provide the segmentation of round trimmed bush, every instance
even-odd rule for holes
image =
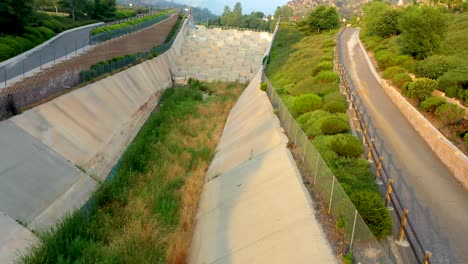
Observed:
[[[325,119],[321,125],[321,128],[324,134],[329,135],[333,135],[347,132],[351,129],[350,128],[349,124],[336,117],[330,117]]]
[[[432,92],[438,88],[438,82],[434,80],[426,78],[419,78],[409,84],[408,89],[407,95],[412,98],[417,98],[420,100],[424,100],[428,97],[431,96]]]
[[[388,79],[394,78],[392,77],[396,75],[396,74],[405,73],[406,71],[405,69],[398,66],[393,66],[388,68],[382,73],[382,77]]]
[[[395,86],[400,87],[405,83],[408,82],[412,81],[412,79],[410,75],[406,73],[398,73],[392,77],[392,82]]]
[[[16,54],[14,49],[13,49],[8,45],[1,43],[0,44],[0,61],[2,61],[6,60],[11,57],[12,57]]]
[[[303,94],[305,95],[300,95],[295,98],[292,104],[291,111],[294,116],[299,116],[305,113],[319,109],[322,107],[322,101],[321,97],[315,94]]]
[[[316,76],[319,72],[324,71],[329,71],[333,70],[333,62],[331,61],[323,61],[316,65],[312,71],[312,75]]]
[[[340,101],[332,101],[324,104],[323,109],[331,113],[342,113],[346,112],[346,104]]]
[[[360,191],[355,193],[351,194],[350,198],[363,219],[369,227],[372,232],[376,238],[382,238],[391,235],[392,229],[392,224],[390,216],[388,210],[385,206],[379,194],[375,192],[365,191]]]
[[[452,56],[438,55],[434,55],[420,61],[416,64],[415,73],[419,76],[428,78],[432,79],[436,79],[441,76],[446,72],[452,69],[456,68],[458,63],[456,58]]]
[[[38,27],[37,30],[41,33],[45,40],[47,40],[55,36],[55,32],[50,29],[46,27]]]
[[[325,61],[332,62],[333,60],[333,56],[325,55],[320,58],[320,62],[327,62]]]
[[[385,69],[389,67],[394,66],[394,54],[387,50],[381,50],[375,53],[375,58],[378,64],[378,67],[381,69]]]
[[[426,98],[426,100],[422,101],[420,105],[421,110],[428,112],[433,112],[441,105],[445,103],[446,103],[445,99],[440,97],[431,97],[433,96]]]
[[[358,157],[362,154],[364,150],[362,145],[358,138],[355,137],[349,134],[339,134],[341,135],[337,135],[331,145],[332,150],[338,154],[339,155],[345,157]]]
[[[440,105],[437,109],[436,108],[435,115],[446,125],[450,124],[454,124],[456,123],[464,118],[464,109],[461,108],[454,104],[448,103]]]
[[[336,101],[346,103],[346,99],[344,95],[339,91],[336,91],[329,93],[325,95],[323,99],[324,103],[328,103],[334,101]]]
[[[319,82],[332,83],[337,83],[339,82],[339,78],[338,74],[332,71],[320,71],[315,78],[315,81]]]

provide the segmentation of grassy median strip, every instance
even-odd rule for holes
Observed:
[[[96,28],[91,31],[92,36],[93,35],[101,33],[108,32],[120,29],[127,28],[131,27],[137,24],[153,20],[154,19],[167,14],[173,13],[173,11],[167,11],[169,12],[164,12],[158,13],[153,15],[140,18],[126,21],[121,23]]]
[[[202,92],[193,88],[175,88],[166,90],[161,98],[160,109],[151,115],[121,159],[121,165],[114,179],[106,182],[97,190],[88,209],[79,211],[68,217],[51,231],[40,234],[41,245],[31,250],[28,256],[22,256],[21,263],[185,263],[193,232],[199,197],[203,186],[205,172],[214,154],[217,143],[230,110],[244,88],[242,84],[208,84],[213,93],[204,101]]]

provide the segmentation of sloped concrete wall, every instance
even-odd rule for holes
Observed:
[[[233,108],[228,119],[215,156],[208,170],[197,216],[197,222],[189,256],[189,263],[336,263],[330,246],[314,214],[312,202],[291,154],[286,147],[288,140],[283,131],[266,94],[259,90],[261,75],[258,73]]]
[[[182,48],[181,55],[177,60],[178,64],[176,68],[172,68],[178,82],[185,83],[189,77],[193,77],[203,81],[224,81],[248,83],[253,77],[260,67],[272,40],[272,34],[267,32],[241,31],[232,29],[228,30],[223,30],[219,28],[211,29],[206,29],[203,25],[196,28],[192,28],[187,31],[184,44]]]
[[[31,230],[43,230],[49,228],[69,212],[83,205],[109,173],[156,105],[163,90],[172,86],[171,67],[175,67],[177,56],[184,41],[185,32],[191,24],[186,20],[171,49],[157,57],[109,77],[71,92],[0,123],[0,263],[13,263],[19,252],[23,251],[38,240]]]

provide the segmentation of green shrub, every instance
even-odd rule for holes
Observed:
[[[260,85],[260,90],[265,91],[267,90],[267,83],[265,82],[261,82]]]
[[[446,103],[445,99],[440,97],[434,97],[432,96],[425,99],[425,100],[421,102],[420,106],[421,110],[428,112],[433,112],[441,105]]]
[[[383,74],[382,72],[382,77],[386,79],[390,79],[394,77],[397,74],[406,73],[406,71],[405,69],[398,66],[393,66],[384,70]]]
[[[458,64],[457,60],[453,57],[444,55],[434,55],[420,61],[416,64],[415,72],[417,76],[424,77],[432,79],[436,79],[441,76],[446,72],[452,69],[456,68],[457,64]]]
[[[32,35],[41,43],[45,41],[47,41],[46,40],[39,30],[35,29],[37,28],[30,27],[26,27],[25,30],[25,32]],[[32,40],[31,40],[31,41],[35,42]]]
[[[333,62],[334,58],[333,60],[333,56],[325,55],[320,58],[320,62],[328,62],[326,61],[330,62]]]
[[[11,48],[11,46],[1,43],[0,44],[0,61],[6,60],[15,55],[15,50]]]
[[[324,96],[323,101],[325,103],[327,103],[335,101],[341,102],[345,104],[346,103],[346,99],[344,95],[339,91],[335,91],[330,93],[329,93]]]
[[[372,232],[376,238],[382,238],[391,235],[392,228],[392,224],[390,216],[388,210],[384,205],[379,194],[375,192],[361,191],[352,194],[350,198],[363,219],[369,227]]]
[[[448,71],[438,78],[439,82],[439,87],[443,90],[448,87],[453,86],[457,86],[461,87],[468,88],[468,62],[465,62],[463,65],[457,68]]]
[[[45,39],[49,39],[55,36],[54,30],[53,32],[51,29],[44,27],[38,27],[37,30],[41,33],[44,38]]]
[[[329,117],[325,119],[321,125],[321,129],[325,135],[333,135],[343,133],[350,131],[350,127],[348,123],[344,122],[340,119],[336,117]]]
[[[331,116],[331,114],[323,110],[315,110],[317,111],[308,112],[299,116],[296,120],[300,125],[304,125],[311,121],[316,120],[323,117],[327,117]]]
[[[407,95],[408,91],[408,88],[411,83],[412,82],[406,82],[402,84],[401,87],[401,92],[403,95]]]
[[[335,47],[335,45],[336,45],[334,40],[329,40],[331,39],[327,40],[322,44],[322,48],[326,48]]]
[[[396,86],[400,88],[404,83],[412,81],[412,79],[410,75],[406,73],[400,73],[395,75],[394,75],[392,79],[392,83]]]
[[[334,140],[331,144],[331,149],[339,155],[345,157],[358,157],[362,154],[364,150],[362,145],[359,139],[349,134],[341,134],[336,136]]]
[[[445,125],[454,124],[463,119],[465,114],[463,109],[454,104],[448,103],[440,105],[437,109],[436,108],[435,114]]]
[[[295,116],[299,116],[307,112],[313,111],[318,109],[322,107],[322,100],[318,95],[314,94],[303,94],[305,95],[300,95],[295,98],[292,105],[291,111],[294,117]]]
[[[330,101],[332,102],[328,102],[323,105],[323,109],[331,113],[345,113],[346,111],[346,104],[342,102],[338,101]]]
[[[394,61],[393,59],[395,55],[391,52],[387,50],[382,50],[375,53],[375,58],[378,64],[379,69],[385,69],[389,67],[394,66]]]
[[[333,62],[329,61],[324,61],[315,66],[313,70],[312,71],[312,75],[316,76],[319,72],[324,71],[332,71],[333,69]]]
[[[460,87],[456,86],[452,86],[445,88],[444,93],[445,91],[446,96],[453,98],[456,98],[458,95],[458,93],[460,89]]]
[[[334,83],[338,83],[339,81],[339,75],[336,73],[332,71],[322,71],[320,72],[319,72],[315,78],[314,78],[316,82]]]
[[[468,144],[468,133],[466,133],[463,138],[464,139],[464,143],[467,144]]]
[[[432,92],[438,88],[438,81],[426,78],[419,78],[409,84],[408,89],[407,95],[412,98],[417,98],[420,100],[424,100],[431,95]]]

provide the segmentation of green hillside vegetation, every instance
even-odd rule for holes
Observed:
[[[468,134],[468,121],[463,119],[463,110],[459,109],[454,109],[455,105],[447,106],[443,103],[434,108],[430,95],[436,89],[445,92],[446,96],[461,100],[462,104],[468,107],[468,13],[468,9],[461,6],[455,6],[451,9],[429,6],[413,6],[395,9],[383,2],[372,2],[364,6],[365,15],[362,21],[361,39],[368,50],[373,52],[379,68],[383,72],[382,76],[390,81],[396,87],[401,89],[402,94],[419,101],[421,110],[436,116],[451,130],[456,137],[466,138]],[[416,79],[411,78],[410,74],[415,75]]]
[[[0,4],[0,61],[3,61],[22,53],[48,40],[58,34],[69,29],[101,21],[108,21],[126,18],[133,16],[138,13],[147,12],[147,9],[141,9],[115,8],[115,1],[92,1],[76,0],[75,6],[72,6],[71,1],[59,0],[61,1],[47,0],[6,0]],[[53,15],[57,11],[69,13],[69,16]]]
[[[208,22],[209,26],[222,26],[239,28],[243,28],[254,29],[264,31],[272,30],[277,23],[268,18],[268,21],[263,20],[266,15],[262,12],[253,12],[249,15],[242,13],[242,6],[240,2],[237,2],[232,9],[228,6],[225,6],[223,14],[219,18],[212,19]]]
[[[91,33],[94,35],[97,34],[105,32],[109,32],[115,30],[132,27],[133,26],[137,24],[153,20],[154,19],[169,13],[174,12],[172,11],[167,11],[169,12],[164,12],[158,13],[153,15],[140,18],[126,21],[121,23],[100,27],[93,29]]]
[[[301,22],[299,27],[291,23],[281,23],[279,32],[275,40],[271,54],[271,59],[268,65],[267,74],[283,101],[319,152],[354,203],[376,237],[380,238],[391,234],[392,225],[390,217],[382,201],[367,160],[362,158],[363,147],[360,141],[350,134],[349,118],[346,113],[346,100],[339,90],[339,77],[333,70],[335,38],[338,30],[328,28],[320,34],[317,34],[316,19]]]
[[[147,121],[123,155],[114,178],[103,183],[95,193],[85,209],[75,212],[49,231],[39,234],[41,244],[36,247],[26,256],[22,256],[21,263],[185,263],[193,234],[199,199],[203,185],[205,173],[214,154],[223,126],[232,107],[245,86],[241,84],[204,84],[213,92],[205,101],[201,91],[194,87],[179,87],[165,90],[162,96],[159,110],[150,115]]]

